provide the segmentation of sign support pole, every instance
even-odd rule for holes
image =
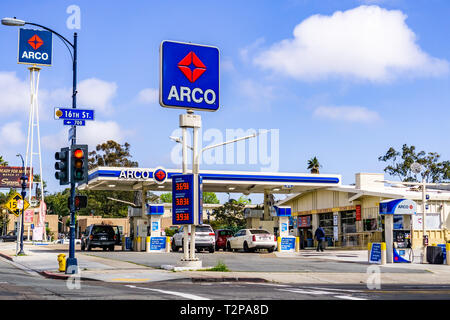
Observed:
[[[78,274],[78,267],[77,260],[75,257],[75,202],[76,184],[72,175],[70,175],[70,184],[71,188],[70,193],[70,231],[69,254],[69,258],[67,259],[67,263],[66,274]],[[77,33],[74,33],[73,56],[73,85],[72,104],[72,108],[76,110],[77,78]],[[73,137],[71,141],[71,152],[73,147],[76,143],[76,127],[75,125],[71,127],[73,131]]]

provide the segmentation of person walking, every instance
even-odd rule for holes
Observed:
[[[323,252],[324,251],[324,247],[323,243],[325,239],[325,234],[324,230],[320,225],[319,228],[316,229],[315,233],[315,237],[318,242],[317,248],[316,251],[319,252],[319,250]]]

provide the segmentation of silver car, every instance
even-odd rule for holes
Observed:
[[[207,249],[210,253],[214,253],[215,249],[215,235],[214,231],[210,225],[204,224],[202,225],[197,225],[195,228],[195,248],[199,251],[202,249]],[[184,247],[183,242],[184,244],[184,228],[187,228],[187,226],[182,226],[174,235],[172,239],[172,251],[178,252],[180,248],[183,249]],[[189,234],[189,242],[190,240],[190,232]]]

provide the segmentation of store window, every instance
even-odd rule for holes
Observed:
[[[363,225],[364,231],[377,231],[378,228],[377,223],[377,219],[364,219],[363,221]]]
[[[319,225],[324,229],[326,237],[333,237],[333,213],[325,213],[323,214],[319,214]]]
[[[356,233],[356,211],[348,211],[346,212],[341,212],[341,230],[343,234],[352,233]]]

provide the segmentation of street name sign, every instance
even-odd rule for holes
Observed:
[[[18,55],[18,63],[21,64],[37,65],[42,66],[51,66],[52,62],[52,33],[48,31],[19,28],[19,32]]]
[[[20,194],[16,192],[10,199],[6,204],[6,208],[17,217],[21,214],[22,210],[26,210],[30,205],[27,200],[23,200],[21,195]]]
[[[63,120],[63,125],[76,126],[85,126],[85,120]]]
[[[160,91],[159,93],[160,105],[164,107],[177,108],[205,111],[217,111],[219,108],[219,49],[215,47],[195,44],[171,41],[163,41],[160,46]]]
[[[94,120],[94,110],[79,109],[69,108],[55,108],[54,111],[54,116],[55,120]]]

